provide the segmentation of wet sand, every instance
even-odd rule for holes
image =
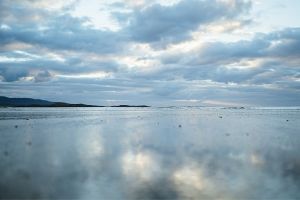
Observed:
[[[0,199],[188,199],[300,199],[300,110],[283,108],[224,109],[220,108],[16,108],[0,108]]]

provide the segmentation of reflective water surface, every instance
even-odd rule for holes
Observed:
[[[0,199],[143,199],[300,199],[300,110],[296,108],[292,109],[279,108],[261,109],[181,108],[42,108],[1,108],[0,113]]]

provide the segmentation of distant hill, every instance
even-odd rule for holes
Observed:
[[[61,102],[53,102],[39,99],[25,98],[10,98],[8,97],[0,96],[0,106],[3,107],[102,107],[100,106],[91,105],[81,104],[73,104]]]
[[[0,107],[149,107],[151,106],[143,105],[125,105],[105,106],[89,105],[85,104],[73,104],[62,102],[53,102],[39,99],[25,98],[11,98],[3,96],[0,96]]]

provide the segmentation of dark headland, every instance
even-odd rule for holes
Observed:
[[[149,107],[151,106],[143,105],[122,105],[106,106],[92,105],[84,104],[78,103],[80,104],[74,104],[62,102],[53,102],[45,100],[28,98],[11,98],[3,96],[0,96],[0,107]]]

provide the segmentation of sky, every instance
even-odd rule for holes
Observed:
[[[0,0],[0,96],[38,98],[55,101],[101,105],[136,104],[144,104],[156,106],[182,105],[199,106],[300,106],[300,1],[296,0],[135,0],[63,0],[59,1],[43,0]]]

